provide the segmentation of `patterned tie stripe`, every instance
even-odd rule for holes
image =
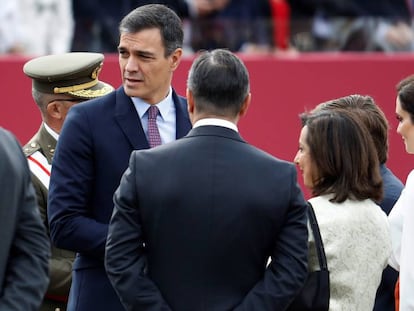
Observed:
[[[156,105],[151,105],[148,110],[148,139],[150,147],[152,148],[156,146],[161,145],[161,139],[156,121],[159,110]]]

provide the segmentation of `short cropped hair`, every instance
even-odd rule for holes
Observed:
[[[165,57],[169,56],[178,48],[182,48],[183,44],[183,35],[182,22],[177,14],[166,6],[161,4],[149,4],[147,5],[139,6],[124,17],[120,23],[119,30],[120,34],[125,33],[135,33],[145,29],[158,28],[160,31],[164,47],[165,47]]]
[[[32,88],[32,96],[35,102],[39,108],[43,116],[44,115],[45,115],[47,110],[47,106],[48,102],[47,103],[48,98],[48,94],[43,93],[39,91],[34,88]]]
[[[412,75],[405,78],[398,83],[396,87],[397,91],[397,95],[400,101],[401,107],[401,108],[409,113],[411,122],[414,124],[414,75]]]
[[[344,110],[355,114],[359,118],[360,118],[370,133],[376,148],[380,164],[386,163],[388,156],[388,151],[389,147],[388,140],[388,135],[389,125],[386,117],[384,113],[375,102],[373,98],[369,96],[365,96],[357,94],[354,94],[325,102],[318,105],[312,112],[321,111],[339,111]]]
[[[340,203],[348,199],[360,200],[369,199],[379,202],[383,195],[383,187],[376,150],[371,136],[361,120],[349,112],[322,111],[311,114],[304,114],[300,116],[304,125],[308,127],[306,142],[309,147],[310,156],[316,167],[317,179],[312,190],[313,195],[333,194],[330,201]]]
[[[199,56],[194,60],[190,70],[187,82],[187,88],[192,92],[197,108],[199,112],[209,112],[221,116],[230,115],[234,116],[237,115],[250,91],[249,73],[246,67],[240,59],[233,53],[225,49],[217,49],[215,50],[201,52]]]

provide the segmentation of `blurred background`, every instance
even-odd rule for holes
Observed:
[[[118,25],[122,17],[135,7],[149,3],[164,3],[176,11],[183,21],[185,37],[185,55],[174,77],[173,85],[179,94],[184,95],[187,73],[195,53],[201,49],[228,48],[241,56],[249,70],[251,78],[252,104],[247,115],[240,123],[241,134],[249,142],[282,159],[292,161],[297,149],[300,128],[299,113],[309,110],[322,101],[357,93],[372,96],[384,111],[390,123],[390,148],[388,165],[404,183],[412,165],[401,138],[395,131],[397,126],[395,115],[395,85],[403,78],[414,73],[414,32],[411,0],[179,0],[163,1],[117,0],[1,0],[0,5],[0,69],[2,73],[0,88],[2,99],[0,106],[0,126],[12,131],[24,145],[40,125],[40,115],[31,97],[31,80],[23,74],[22,68],[25,61],[36,56],[74,51],[89,51],[105,53],[105,61],[100,78],[116,86],[121,84],[117,55]]]

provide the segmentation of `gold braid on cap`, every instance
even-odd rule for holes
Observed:
[[[54,93],[56,94],[61,93],[65,93],[74,92],[90,88],[98,84],[98,75],[102,66],[102,64],[99,66],[92,72],[91,77],[93,80],[88,82],[76,85],[65,87],[55,87],[54,89]]]

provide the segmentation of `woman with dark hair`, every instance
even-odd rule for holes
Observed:
[[[375,202],[381,201],[383,188],[375,146],[367,129],[361,120],[346,112],[321,112],[301,115],[303,127],[299,139],[299,149],[294,160],[303,174],[304,185],[311,190],[313,196],[309,201],[314,208],[324,245],[330,276],[330,311],[339,310],[365,311],[373,309],[377,287],[380,283],[383,270],[386,266],[391,249],[391,243],[386,215]],[[318,262],[312,234],[309,234],[309,271],[318,270]]]
[[[383,199],[377,203],[387,215],[388,215],[398,199],[404,187],[404,185],[387,166],[388,152],[389,148],[388,135],[389,128],[388,121],[384,113],[376,103],[372,97],[358,94],[353,94],[324,102],[315,107],[312,111],[312,113],[319,111],[346,111],[351,113],[362,121],[370,133],[376,148],[380,167],[380,172],[383,183]],[[389,266],[383,271],[382,280],[377,291],[375,305],[373,311],[395,311],[395,298],[394,294],[395,286],[399,273]]]
[[[414,253],[414,249],[412,245],[412,238],[414,235],[414,216],[413,212],[414,196],[414,170],[409,173],[406,182],[405,187],[400,197],[390,213],[389,218],[393,250],[390,260],[390,265],[400,272],[399,284],[396,289],[399,293],[396,298],[399,304],[395,310],[414,310],[414,297],[412,294],[414,286],[414,271],[413,267]],[[397,86],[396,109],[395,109],[398,122],[397,133],[401,135],[403,139],[407,153],[414,154],[414,74],[399,82]]]

